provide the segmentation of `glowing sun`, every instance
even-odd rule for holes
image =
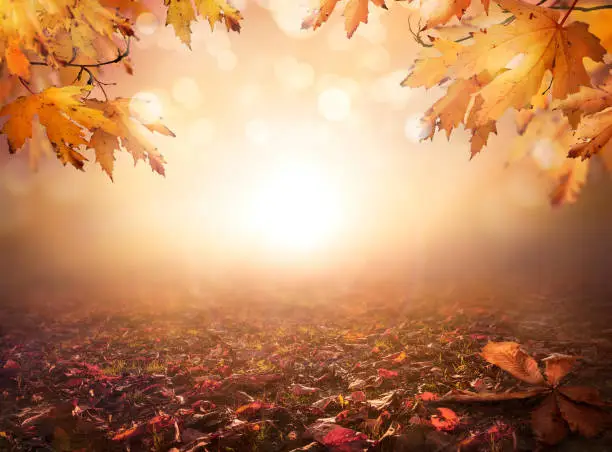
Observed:
[[[265,245],[279,250],[308,252],[326,244],[340,228],[342,217],[342,205],[338,190],[327,176],[316,167],[297,163],[285,163],[274,168],[254,192],[251,205],[249,222],[253,228],[258,240],[262,241]]]

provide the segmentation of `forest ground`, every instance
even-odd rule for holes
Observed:
[[[491,286],[479,289],[454,287],[448,290],[384,300],[383,292],[330,298],[293,294],[272,302],[260,296],[216,297],[176,296],[170,300],[152,295],[141,299],[93,296],[86,302],[75,296],[24,302],[17,298],[3,302],[0,324],[0,450],[116,451],[283,451],[298,450],[321,451],[517,451],[549,450],[536,442],[530,427],[530,412],[538,401],[522,400],[484,404],[446,403],[437,399],[453,389],[501,391],[525,386],[513,377],[485,361],[479,353],[488,341],[516,341],[538,360],[554,352],[582,357],[568,382],[598,388],[605,400],[612,400],[612,311],[608,294],[595,289],[513,291],[511,287]],[[612,430],[589,439],[572,434],[551,451],[612,451]]]

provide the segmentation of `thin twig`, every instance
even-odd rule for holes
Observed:
[[[127,41],[126,48],[123,52],[119,52],[116,58],[106,61],[98,63],[86,64],[79,64],[73,62],[76,57],[76,52],[74,52],[73,56],[70,61],[61,61],[61,64],[65,67],[90,68],[95,68],[104,66],[114,64],[119,62],[128,56],[130,51],[130,40],[128,36]],[[39,66],[45,66],[49,65],[45,62],[35,61],[30,61],[30,65]]]
[[[570,7],[563,5],[559,5],[548,7],[549,9],[560,10],[572,10],[584,12],[590,12],[599,10],[612,9],[612,4],[606,4],[604,5],[600,5],[589,7],[582,7],[576,6]]]
[[[579,0],[574,0],[572,4],[566,13],[563,17],[559,24],[561,26],[563,25],[569,16],[570,14],[575,8],[578,1]]]
[[[21,77],[19,77],[19,80],[22,85],[32,94],[34,94],[34,93],[30,87],[27,81],[25,80]]]

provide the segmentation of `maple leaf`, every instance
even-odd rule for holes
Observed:
[[[151,145],[141,132],[142,127],[167,136],[175,136],[168,128],[157,122],[147,123],[130,111],[130,99],[118,98],[111,101],[105,102],[94,100],[86,101],[87,105],[101,112],[115,124],[116,130],[113,134],[104,128],[94,128],[89,147],[93,148],[96,156],[96,160],[111,179],[115,160],[114,152],[123,148],[132,155],[135,164],[140,160],[147,161],[152,170],[161,175],[165,174],[164,164],[165,160],[156,148]]]
[[[0,117],[9,116],[0,132],[7,137],[10,152],[15,153],[23,147],[27,139],[31,139],[34,117],[38,116],[39,123],[45,127],[46,134],[60,161],[64,164],[70,164],[79,169],[83,168],[86,157],[79,152],[80,148],[87,145],[88,141],[85,136],[88,129],[99,128],[104,130],[108,133],[116,133],[117,129],[114,123],[104,116],[101,111],[87,107],[80,98],[88,90],[78,86],[68,86],[59,88],[55,87],[48,88],[40,93],[21,97],[3,107],[0,111]]]
[[[603,85],[597,88],[584,87],[577,93],[554,104],[554,108],[560,110],[568,119],[571,125],[576,128],[573,142],[568,152],[568,157],[579,157],[583,160],[587,159],[596,154],[604,154],[612,155],[612,78],[609,77]]]
[[[544,379],[538,367],[537,362],[522,349],[519,344],[512,342],[490,342],[484,348],[481,354],[484,359],[491,363],[496,365],[521,380],[534,385],[538,385],[544,383]]]
[[[489,134],[496,131],[494,122],[509,108],[542,107],[545,97],[540,90],[548,74],[553,74],[549,85],[551,98],[562,99],[578,91],[581,86],[590,84],[590,78],[582,61],[587,57],[595,61],[602,61],[606,52],[595,36],[588,32],[586,24],[577,22],[565,26],[559,12],[513,0],[499,0],[499,6],[513,13],[513,20],[493,26],[483,32],[473,33],[473,45],[461,45],[447,40],[433,39],[433,48],[425,50],[409,76],[401,84],[413,87],[424,86],[428,88],[451,79],[456,80],[449,87],[445,95],[426,113],[425,120],[438,125],[448,133],[461,122],[472,131],[471,148],[472,157],[486,144]],[[527,125],[532,118],[533,114],[526,113],[522,121]]]
[[[472,0],[420,0],[420,13],[425,22],[427,28],[432,28],[447,23],[454,17],[461,19],[467,9],[471,4]],[[485,11],[488,14],[490,4],[490,0],[482,0]]]
[[[559,386],[560,382],[572,369],[577,359],[575,356],[553,354],[543,360],[545,367],[545,378],[540,371],[537,362],[521,348],[519,344],[514,342],[490,342],[483,350],[482,355],[487,361],[498,366],[524,382],[538,386],[527,391],[500,393],[475,392],[452,390],[441,399],[446,402],[494,402],[546,396],[544,400],[531,414],[531,424],[535,435],[542,443],[553,445],[564,439],[569,430],[590,437],[599,434],[611,419],[610,414],[602,408],[609,405],[602,401],[597,391],[592,388]]]
[[[191,23],[196,20],[196,12],[209,22],[212,30],[216,22],[224,22],[228,31],[230,30],[239,32],[241,28],[240,23],[242,19],[241,13],[224,0],[195,0],[195,9],[191,0],[165,0],[164,3],[167,7],[166,25],[172,25],[177,36],[184,43],[190,48],[191,42]]]
[[[7,66],[9,73],[16,75],[26,80],[30,79],[30,65],[29,61],[20,48],[18,41],[12,40],[5,49],[5,57]]]
[[[343,14],[345,18],[345,29],[348,38],[351,38],[361,22],[367,25],[369,10],[369,4],[370,2],[376,6],[387,9],[385,0],[347,0]],[[302,23],[302,28],[305,29],[311,28],[315,30],[325,23],[333,12],[340,0],[319,0],[319,5]]]
[[[0,2],[0,49],[10,48],[14,67],[17,60],[19,72],[25,71],[25,61],[18,53],[25,54],[25,50],[35,53],[48,65],[56,69],[72,57],[74,51],[92,59],[99,57],[99,48],[108,47],[116,48],[114,37],[117,32],[126,37],[134,34],[129,21],[117,11],[107,8],[97,0],[81,0],[77,1],[65,0],[13,0],[9,2]],[[19,49],[13,47],[17,42]]]

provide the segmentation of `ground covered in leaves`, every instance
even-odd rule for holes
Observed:
[[[468,301],[454,293],[441,299],[433,297],[389,303],[348,300],[284,303],[191,300],[168,303],[99,303],[94,307],[60,302],[4,306],[0,329],[0,450],[109,451],[458,451],[528,451],[546,449],[532,430],[530,417],[541,398],[483,403],[456,403],[443,397],[458,390],[484,393],[529,390],[529,385],[484,360],[480,353],[489,341],[516,341],[538,361],[552,353],[580,356],[572,373],[565,378],[566,383],[599,389],[602,401],[612,399],[612,313],[604,299],[576,301],[579,294],[551,299],[544,295],[503,300],[486,298]],[[553,449],[565,451],[612,451],[612,432],[597,432],[589,439],[580,434],[596,419],[576,420],[584,429],[568,423],[572,432]]]

